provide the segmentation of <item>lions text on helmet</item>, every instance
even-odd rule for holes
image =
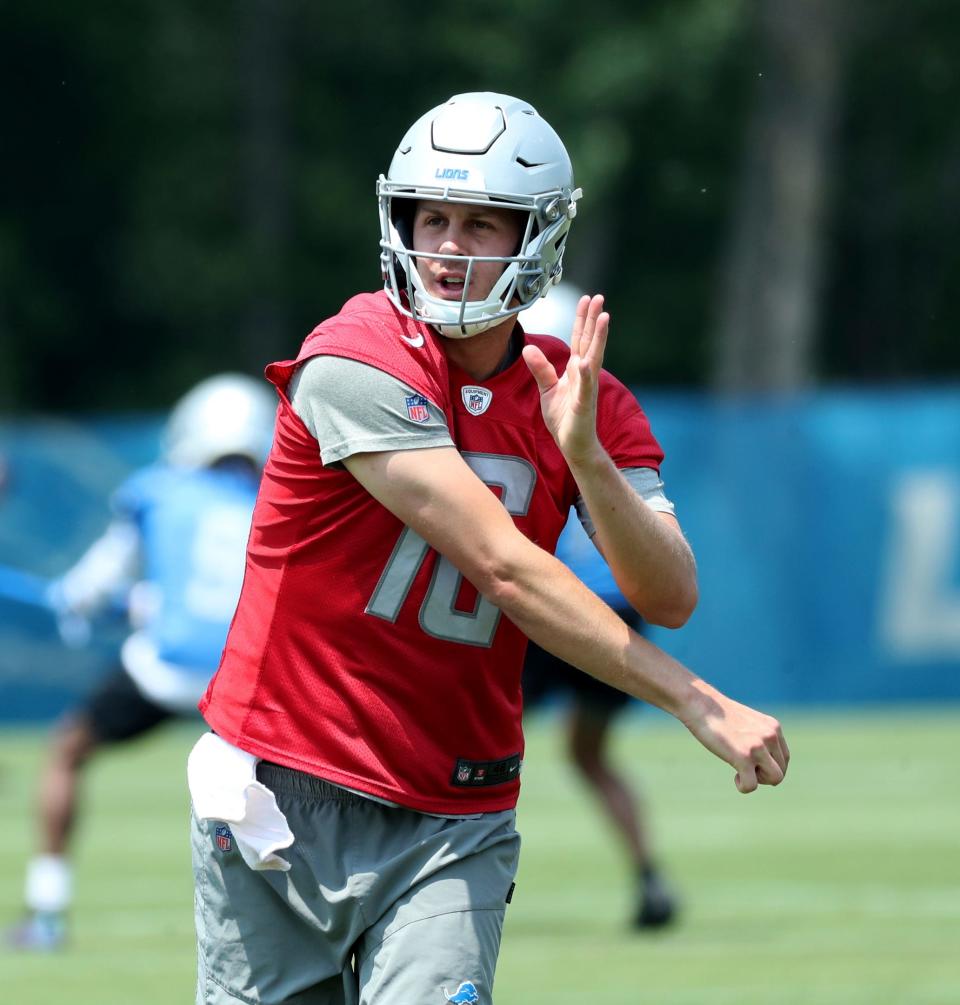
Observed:
[[[572,166],[561,139],[529,103],[500,93],[459,94],[423,115],[406,133],[393,158],[387,176],[381,176],[377,185],[381,230],[381,260],[386,292],[397,308],[409,317],[433,325],[447,338],[466,338],[483,332],[529,306],[560,280],[565,242],[582,191],[573,187]]]

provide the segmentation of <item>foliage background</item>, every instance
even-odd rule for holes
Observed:
[[[960,10],[946,0],[832,4],[798,0],[799,23],[784,54],[769,26],[786,17],[784,0],[649,0],[634,4],[597,0],[587,9],[571,0],[487,1],[454,10],[413,2],[330,5],[298,0],[149,0],[4,4],[4,58],[0,64],[6,138],[0,188],[0,411],[163,408],[195,381],[215,369],[248,369],[293,353],[306,331],[354,292],[379,285],[374,182],[410,120],[456,91],[492,88],[528,98],[566,139],[585,197],[568,253],[568,274],[577,284],[606,292],[615,323],[609,365],[631,383],[697,386],[715,382],[727,270],[751,151],[764,137],[749,126],[759,107],[786,123],[802,104],[804,89],[779,88],[778,77],[794,58],[823,51],[814,30],[838,9],[836,75],[822,148],[827,178],[812,225],[820,265],[805,295],[814,302],[803,381],[954,378],[960,369],[955,287],[960,261],[954,236],[960,204],[960,82],[956,60]],[[827,72],[813,63],[808,90]]]

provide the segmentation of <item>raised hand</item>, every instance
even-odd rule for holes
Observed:
[[[586,461],[600,448],[596,433],[596,408],[600,374],[609,329],[609,314],[603,310],[603,295],[583,296],[578,304],[571,340],[571,354],[565,370],[558,374],[539,347],[528,345],[523,350],[523,357],[539,388],[542,414],[547,426],[568,462]]]

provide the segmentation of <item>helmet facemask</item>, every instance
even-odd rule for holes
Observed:
[[[580,190],[573,190],[570,164],[559,138],[529,105],[500,94],[461,95],[423,117],[407,134],[391,164],[390,177],[381,176],[377,186],[381,231],[381,263],[387,295],[399,310],[414,319],[434,326],[447,338],[469,338],[522,311],[560,280],[566,235],[575,213]],[[516,252],[510,256],[467,256],[419,253],[413,248],[410,219],[419,200],[499,208],[521,213],[526,217]],[[445,261],[467,272],[460,301],[435,298],[428,293],[416,267],[417,258]],[[468,300],[471,278],[477,262],[502,262],[503,271],[483,300]],[[443,142],[444,128],[449,136],[453,114],[459,148]],[[479,188],[437,183],[435,179],[480,182]],[[495,177],[511,184],[511,190],[491,190],[488,183]],[[541,156],[531,161],[522,156],[526,145]]]

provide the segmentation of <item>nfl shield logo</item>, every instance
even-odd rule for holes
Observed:
[[[489,389],[478,386],[464,386],[461,390],[462,400],[469,413],[476,415],[481,415],[487,410],[492,401],[493,394]]]
[[[429,420],[428,399],[421,395],[405,396],[405,403],[408,416],[412,421],[419,423],[425,423]]]
[[[469,765],[460,765],[457,770],[457,780],[462,783],[466,782],[470,779],[471,771]]]
[[[231,830],[225,825],[218,825],[215,830],[215,837],[217,846],[220,851],[225,853],[232,851],[233,840]]]

